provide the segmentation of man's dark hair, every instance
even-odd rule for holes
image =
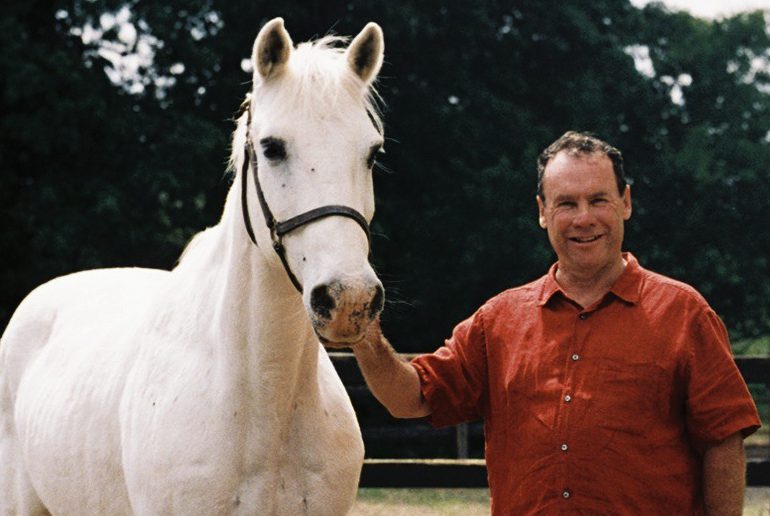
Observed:
[[[619,194],[623,195],[627,184],[623,167],[623,158],[621,153],[618,149],[586,132],[568,131],[543,151],[538,158],[537,165],[538,176],[537,183],[537,195],[545,201],[542,184],[545,169],[549,161],[557,154],[562,151],[567,151],[570,155],[601,153],[606,155],[612,163]]]

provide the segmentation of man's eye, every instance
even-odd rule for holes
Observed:
[[[260,143],[264,157],[271,161],[279,161],[286,158],[285,144],[281,139],[269,137],[261,139]]]

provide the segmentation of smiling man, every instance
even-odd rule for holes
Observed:
[[[624,225],[632,213],[630,188],[625,182],[621,152],[588,134],[568,132],[546,149],[538,159],[538,219],[559,259],[541,279],[495,296],[459,325],[441,349],[408,362],[401,361],[382,335],[378,323],[372,323],[365,339],[352,347],[370,389],[395,417],[427,417],[437,427],[480,418],[485,421],[485,447],[493,514],[741,514],[745,476],[743,438],[760,427],[756,407],[733,360],[725,326],[693,287],[642,268],[632,254],[622,252]]]
[[[548,233],[549,240],[559,259],[559,265],[555,272],[556,280],[565,291],[572,293],[572,299],[582,306],[589,306],[605,294],[628,265],[621,252],[625,221],[631,217],[631,200],[630,189],[622,175],[615,176],[613,158],[622,167],[620,153],[615,149],[597,140],[587,138],[576,133],[568,133],[540,156],[538,167],[538,193],[539,223]],[[545,193],[546,188],[548,192],[547,204]]]

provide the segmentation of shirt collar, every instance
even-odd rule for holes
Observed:
[[[609,291],[621,300],[634,305],[638,302],[642,285],[642,280],[643,276],[641,267],[636,258],[630,253],[626,252],[622,254],[627,264],[623,271]],[[544,278],[543,287],[538,302],[538,306],[544,306],[558,293],[566,297],[566,296],[556,280],[556,272],[558,269],[558,262],[556,262],[550,268],[547,274]]]
[[[639,301],[643,278],[642,269],[637,260],[631,253],[625,252],[623,256],[627,263],[626,267],[610,289],[611,292],[620,299],[631,304],[635,304]]]
[[[557,282],[555,276],[558,266],[558,262],[555,262],[550,268],[543,281],[543,286],[538,303],[539,306],[545,306],[551,299],[554,296],[558,293],[564,294]]]

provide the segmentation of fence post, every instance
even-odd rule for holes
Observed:
[[[457,458],[462,459],[466,459],[469,457],[468,446],[468,423],[463,422],[456,426],[456,434],[457,454]]]

